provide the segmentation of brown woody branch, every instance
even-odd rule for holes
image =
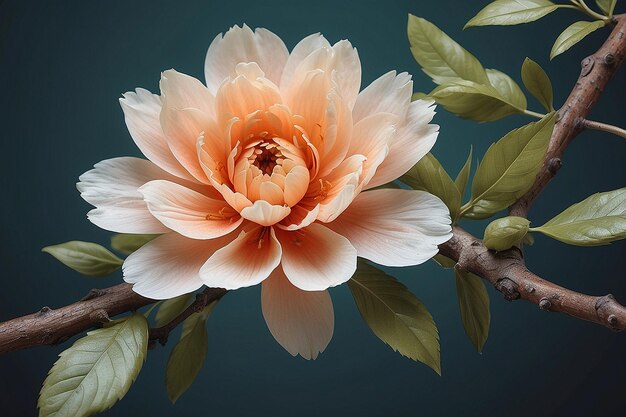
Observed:
[[[571,142],[585,127],[585,120],[599,99],[606,86],[626,58],[626,13],[614,17],[615,24],[609,37],[597,52],[584,59],[581,64],[582,68],[578,79],[568,98],[558,112],[555,126],[545,158],[543,169],[538,175],[533,187],[510,208],[511,215],[526,217],[531,206],[535,199],[547,185],[561,167],[561,162],[566,148]]]
[[[523,299],[531,302],[545,310],[564,313],[574,317],[603,325],[615,330],[626,330],[626,308],[617,303],[611,295],[599,297],[589,296],[566,289],[535,275],[526,268],[521,251],[517,249],[496,253],[487,249],[481,241],[455,225],[453,238],[439,247],[441,253],[457,262],[458,267],[474,273],[489,281],[508,300]],[[610,36],[598,51],[582,61],[582,70],[576,85],[565,103],[558,113],[557,121],[544,162],[544,166],[531,190],[510,208],[511,214],[526,217],[530,206],[560,168],[564,151],[571,142],[586,126],[585,120],[612,76],[623,62],[626,54],[626,15],[619,15],[614,17],[614,26]],[[8,321],[0,324],[0,353],[18,350],[40,345],[56,344],[106,321],[112,316],[137,309],[157,301],[142,297],[133,292],[129,284],[122,284],[102,290],[92,290],[87,297],[73,304],[55,310],[45,307],[36,313]],[[170,323],[162,327],[151,330],[150,339],[164,343],[169,333],[187,317],[225,294],[224,289],[208,289],[199,295],[194,303]]]

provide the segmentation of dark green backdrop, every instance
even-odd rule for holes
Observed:
[[[0,174],[2,201],[0,205],[1,261],[0,320],[32,312],[44,305],[55,307],[77,300],[91,288],[121,283],[119,274],[105,279],[83,278],[39,251],[45,245],[76,239],[107,243],[110,235],[89,223],[84,215],[89,208],[75,189],[76,178],[98,161],[110,157],[139,154],[127,132],[117,100],[122,92],[141,86],[157,91],[160,71],[171,68],[202,78],[204,56],[211,38],[235,24],[267,27],[282,37],[290,49],[305,35],[320,31],[332,41],[348,38],[358,47],[363,65],[364,85],[390,69],[413,72],[416,90],[429,91],[433,84],[419,70],[408,49],[406,22],[408,12],[430,19],[479,57],[486,67],[497,67],[519,80],[519,68],[526,55],[543,65],[555,84],[557,104],[562,103],[578,75],[579,61],[601,43],[608,31],[602,29],[550,64],[547,58],[553,39],[579,15],[568,9],[531,25],[460,30],[465,22],[488,1],[478,1],[277,1],[34,1],[0,0]],[[229,294],[219,305],[209,323],[210,342],[207,363],[194,385],[173,407],[167,400],[163,380],[168,347],[152,350],[135,385],[107,416],[397,416],[526,416],[601,416],[626,414],[626,336],[563,316],[544,312],[525,302],[507,303],[492,289],[492,327],[483,355],[475,353],[460,325],[453,278],[430,262],[425,265],[392,271],[425,302],[438,324],[441,336],[443,377],[396,354],[376,339],[362,322],[346,287],[332,289],[337,322],[333,341],[318,360],[310,362],[289,356],[271,337],[261,316],[258,286]],[[563,168],[530,212],[536,225],[589,194],[625,186],[626,141],[606,134],[585,131],[568,150]],[[566,286],[591,294],[611,293],[626,302],[625,243],[591,249],[573,248],[539,236],[535,245],[527,250],[528,263],[535,272]],[[4,416],[34,416],[37,394],[47,372],[64,346],[39,348],[0,356],[0,413]],[[489,144],[514,127],[529,121],[521,116],[483,125],[455,118],[441,109],[435,120],[442,128],[434,152],[453,174],[461,167],[471,143],[479,156]],[[626,72],[621,71],[594,111],[593,117],[609,123],[626,124],[623,100],[626,89]],[[531,100],[531,108],[539,111],[539,105]],[[475,223],[467,227],[480,233]]]

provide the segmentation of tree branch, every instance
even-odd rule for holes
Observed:
[[[615,25],[609,37],[598,51],[581,62],[582,67],[580,75],[575,86],[562,107],[558,111],[557,120],[544,161],[544,167],[538,175],[533,187],[510,208],[511,215],[526,217],[531,206],[537,196],[547,185],[561,167],[561,161],[566,148],[571,142],[585,127],[583,122],[596,104],[609,81],[626,58],[626,13],[614,17]]]

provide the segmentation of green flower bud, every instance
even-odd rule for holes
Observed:
[[[524,218],[515,216],[510,216],[494,220],[485,229],[483,242],[488,249],[499,251],[507,250],[521,242],[527,234],[529,229],[530,221]]]

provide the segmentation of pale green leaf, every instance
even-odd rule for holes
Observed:
[[[578,246],[594,246],[605,245],[617,240],[626,238],[626,187],[613,191],[595,194],[580,202],[571,206],[561,213],[553,218],[542,226],[529,230],[540,232],[565,243]]]
[[[440,84],[452,81],[467,80],[482,84],[490,84],[484,68],[476,58],[433,24],[424,19],[409,14],[408,27],[408,36],[413,56],[426,74],[432,78],[435,83]]]
[[[511,248],[516,245],[520,244],[528,232],[530,221],[525,218],[514,216],[510,216],[498,219],[490,223],[485,230],[483,241],[484,245],[489,249],[497,251],[503,251]]]
[[[432,259],[434,261],[440,266],[445,269],[449,269],[454,268],[457,262],[452,259],[449,258],[440,254],[436,254]]]
[[[111,237],[111,244],[112,248],[120,252],[128,255],[132,253],[150,241],[159,236],[155,234],[117,234]]]
[[[608,16],[613,16],[613,14],[617,1],[618,0],[596,0],[596,3],[601,10]]]
[[[556,10],[559,6],[547,0],[496,0],[488,5],[484,8],[466,24],[464,28],[477,26],[500,25],[516,25],[535,21]]]
[[[123,264],[123,260],[118,257],[102,246],[95,243],[79,241],[69,241],[61,244],[44,247],[42,251],[48,253],[65,265],[81,274],[93,276],[106,276],[117,270]]]
[[[155,327],[162,327],[170,322],[184,311],[192,302],[194,298],[194,293],[190,293],[166,300],[160,305],[155,318]]]
[[[434,89],[429,95],[432,98],[438,103],[445,107],[449,111],[461,117],[477,121],[493,121],[510,115],[523,113],[525,108],[517,107],[500,96],[500,94],[492,85],[482,85],[470,81],[460,80],[445,83]]]
[[[451,216],[454,220],[459,211],[461,203],[461,196],[455,184],[436,158],[429,152],[414,166],[405,174],[399,179],[415,190],[424,190],[440,198],[450,210]]]
[[[478,352],[482,352],[483,347],[488,337],[490,322],[489,297],[481,278],[471,273],[454,268],[458,303],[465,332]]]
[[[527,99],[517,83],[508,75],[500,71],[493,69],[487,69],[486,71],[491,85],[497,90],[500,96],[508,103],[519,109],[525,110],[527,107]]]
[[[466,161],[462,168],[459,172],[455,180],[455,184],[462,198],[465,192],[469,178],[471,167],[472,161],[472,147],[471,147]]]
[[[522,66],[521,74],[524,85],[528,90],[549,112],[554,110],[553,103],[553,90],[551,82],[544,70],[534,61],[529,58],[526,58]]]
[[[551,59],[566,51],[579,42],[588,35],[606,24],[603,20],[593,21],[594,22],[583,21],[575,22],[563,31],[556,40],[552,48],[550,55],[550,59]]]
[[[392,277],[360,260],[358,270],[348,284],[362,317],[377,337],[404,356],[425,364],[441,375],[439,338],[436,326],[431,315],[426,308],[407,288]]]
[[[103,328],[89,332],[86,336],[76,341],[71,347],[60,354],[60,358],[52,368],[42,387],[38,403],[40,417],[81,417],[94,415],[107,409],[124,396],[139,373],[146,355],[148,340],[148,323],[142,314],[135,314],[128,318],[114,322]]]
[[[208,348],[208,336],[206,326],[207,320],[217,301],[214,301],[201,311],[190,316],[183,323],[181,339],[172,350],[169,357],[166,369],[166,386],[169,399],[174,403],[191,385],[203,366]]]
[[[529,190],[534,181],[541,167],[554,125],[554,113],[550,113],[540,120],[517,129],[510,132],[497,142],[491,145],[480,163],[474,176],[472,184],[472,196],[470,201],[462,210],[467,217],[478,219],[486,218],[499,211],[508,207]]]

